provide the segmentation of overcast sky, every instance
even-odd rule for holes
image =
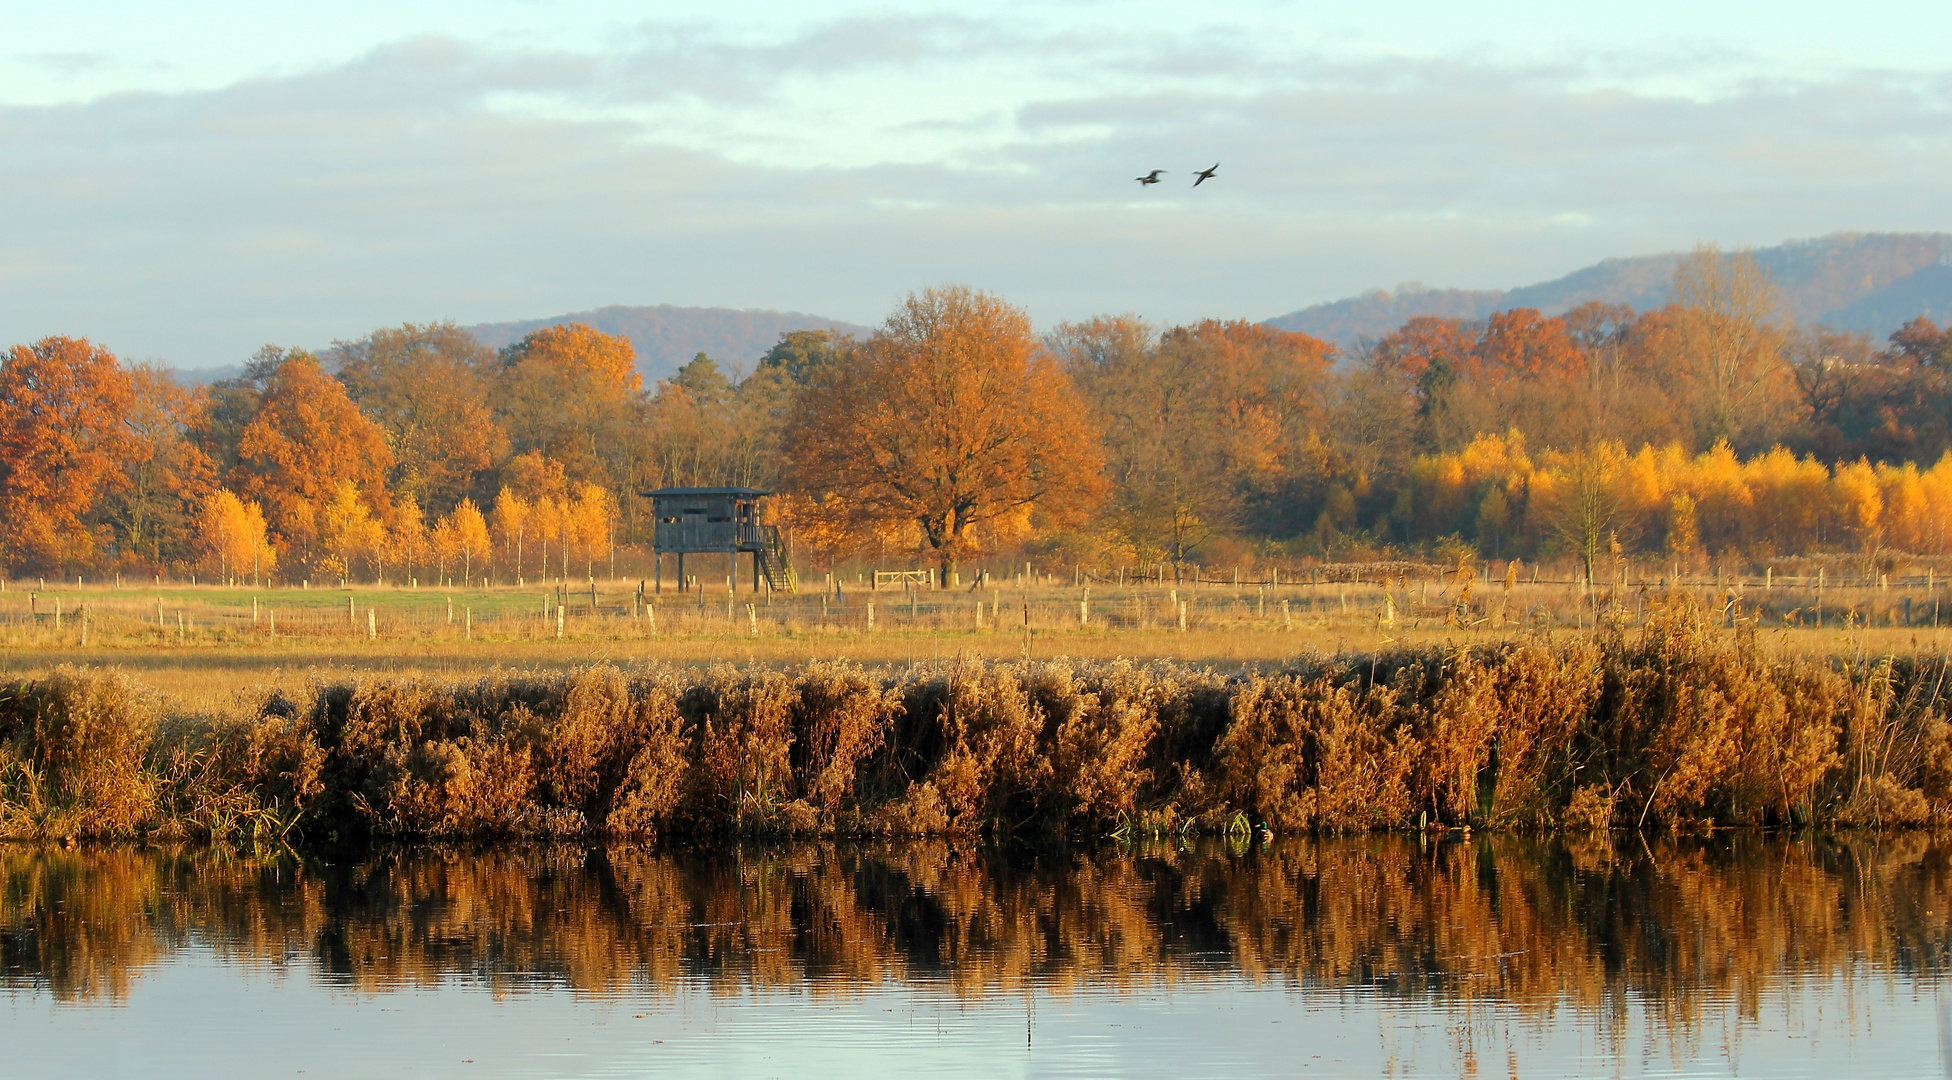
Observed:
[[[62,2],[0,17],[0,344],[58,333],[91,336],[126,356],[194,367],[236,363],[263,342],[315,345],[405,320],[507,321],[619,303],[788,308],[872,325],[915,286],[962,281],[1024,303],[1041,325],[1116,310],[1167,322],[1209,316],[1260,318],[1405,280],[1460,287],[1505,287],[1553,277],[1601,258],[1683,248],[1701,239],[1741,247],[1841,231],[1952,229],[1952,4],[1645,1],[1594,11],[1561,2],[1055,3],[986,6],[473,0],[414,4],[352,0],[291,12],[275,4]],[[1192,172],[1219,161],[1217,179],[1191,190]],[[1131,178],[1156,167],[1166,183],[1143,189]]]

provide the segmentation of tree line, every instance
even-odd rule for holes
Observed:
[[[639,492],[662,486],[752,486],[781,492],[773,511],[817,565],[862,557],[958,563],[1009,553],[1103,566],[1362,558],[1460,548],[1495,557],[1596,559],[1606,553],[1761,558],[1814,552],[1952,551],[1943,507],[1952,507],[1952,331],[1915,319],[1884,342],[1782,319],[1768,278],[1748,255],[1700,248],[1678,268],[1671,304],[1648,311],[1590,302],[1556,317],[1521,308],[1478,320],[1421,318],[1352,349],[1242,320],[1158,327],[1132,316],[1106,316],[1035,332],[1026,313],[996,296],[956,286],[913,293],[863,341],[814,330],[789,333],[749,367],[699,355],[669,379],[644,387],[628,340],[579,325],[546,327],[497,352],[450,323],[400,325],[317,351],[266,346],[232,379],[188,389],[157,366],[126,363],[86,339],[51,337],[0,355],[0,569],[12,574],[154,573],[281,581],[586,576],[647,544],[653,526]]]

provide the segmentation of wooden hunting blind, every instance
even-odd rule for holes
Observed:
[[[661,592],[663,555],[676,554],[680,592],[686,588],[685,555],[721,553],[731,556],[731,585],[736,590],[739,554],[750,553],[753,557],[753,591],[759,591],[761,579],[773,590],[793,592],[797,584],[779,527],[759,523],[759,501],[773,493],[748,487],[666,488],[640,494],[652,501],[657,591]]]

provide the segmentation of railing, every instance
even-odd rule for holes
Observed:
[[[775,526],[760,525],[741,528],[750,528],[754,534],[754,541],[758,546],[760,570],[774,591],[792,593],[797,591],[797,576],[794,570],[780,530]]]

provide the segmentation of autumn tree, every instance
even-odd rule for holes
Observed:
[[[124,421],[135,399],[132,381],[112,353],[83,339],[47,337],[30,346],[16,345],[0,358],[0,567],[50,570],[91,561],[98,555],[98,537],[82,520],[101,496],[128,482],[120,467],[135,448]]]
[[[1207,376],[1197,351],[1183,348],[1161,352],[1155,330],[1131,315],[1098,317],[1082,323],[1060,325],[1048,340],[1083,396],[1103,437],[1110,493],[1103,522],[1116,542],[1123,542],[1139,559],[1165,558],[1178,569],[1216,532],[1236,526],[1243,518],[1239,499],[1226,477],[1226,455],[1217,434],[1219,404],[1201,391]]]
[[[513,574],[522,575],[524,571],[524,537],[533,509],[532,505],[505,484],[499,491],[490,511],[490,520],[493,532],[501,538],[502,546]]]
[[[604,481],[608,487],[624,476],[616,466],[642,385],[632,345],[626,336],[605,334],[581,323],[540,328],[504,350],[493,400],[517,453],[535,450],[562,463],[573,479]]]
[[[742,429],[737,386],[716,361],[701,352],[666,380],[660,381],[648,405],[648,450],[645,461],[649,486],[750,486],[757,481],[748,452],[754,433]]]
[[[569,480],[562,464],[536,451],[528,451],[513,458],[502,470],[504,485],[525,508],[520,525],[524,534],[537,540],[540,551],[540,573],[545,579],[549,574],[548,558],[549,543],[557,531],[561,503],[568,498]],[[518,550],[517,573],[522,573]]]
[[[355,559],[361,556],[374,557],[385,537],[384,527],[372,514],[356,483],[350,480],[341,480],[318,513],[319,545],[326,556],[317,563],[319,568],[345,579],[351,578]]]
[[[360,410],[384,431],[395,463],[388,480],[396,493],[413,495],[421,504],[439,508],[450,507],[469,490],[477,473],[489,468],[507,450],[508,438],[493,418],[485,375],[495,367],[495,354],[451,322],[381,329],[355,341],[337,342],[324,358]]]
[[[269,543],[266,520],[258,504],[244,502],[228,489],[219,489],[204,498],[196,518],[196,544],[206,568],[215,570],[219,580],[226,582],[249,575],[254,585],[258,584],[276,568],[276,553]]]
[[[1550,471],[1536,481],[1538,494],[1550,526],[1564,547],[1579,559],[1584,582],[1591,585],[1601,553],[1608,550],[1625,523],[1616,483],[1625,453],[1613,444],[1597,444],[1564,454]]]
[[[1084,403],[1056,360],[1041,348],[1026,314],[992,295],[959,286],[914,292],[867,342],[816,374],[796,402],[785,436],[789,457],[800,485],[814,498],[833,493],[861,531],[888,523],[913,524],[947,576],[986,547],[985,533],[1017,531],[1037,521],[1054,526],[1081,522],[1101,497],[1103,458]]]
[[[102,493],[90,518],[109,526],[124,557],[159,568],[190,556],[196,539],[193,522],[203,502],[215,486],[215,470],[210,458],[188,437],[188,424],[202,406],[201,395],[180,385],[170,372],[147,363],[126,368],[132,392],[130,405],[121,419],[126,437],[121,467],[122,479]]]
[[[1135,318],[1125,315],[1060,326],[1049,341],[1082,391],[1104,436],[1111,484],[1110,522],[1142,558],[1156,552],[1179,566],[1211,535],[1243,526],[1256,507],[1280,504],[1282,488],[1296,468],[1295,449],[1320,430],[1327,413],[1329,346],[1309,336],[1243,322],[1208,321],[1167,330],[1156,336]]]
[[[464,498],[441,520],[436,529],[452,556],[458,557],[462,563],[464,582],[473,582],[472,567],[477,562],[487,563],[493,552],[487,524],[477,505],[470,499]]]
[[[782,333],[778,342],[761,356],[755,372],[776,372],[795,385],[802,386],[809,385],[817,372],[833,365],[852,344],[851,337],[828,330],[796,330]]]
[[[1746,250],[1726,257],[1714,246],[1702,245],[1681,261],[1676,270],[1673,293],[1678,374],[1687,386],[1701,443],[1706,446],[1722,439],[1739,444],[1773,418],[1776,394],[1786,390],[1788,382],[1778,350],[1779,335],[1773,323],[1777,312],[1777,293],[1767,273]]]
[[[395,498],[382,547],[389,558],[401,564],[409,581],[415,580],[417,568],[424,563],[430,549],[430,541],[423,511],[410,493]]]
[[[613,517],[613,505],[607,490],[599,485],[585,483],[565,511],[565,538],[581,548],[585,558],[587,577],[594,579],[593,566],[599,552],[607,551]]]
[[[544,494],[532,504],[530,517],[531,531],[538,541],[541,576],[546,580],[550,577],[549,554],[551,542],[557,541],[562,578],[568,575],[568,524],[570,520],[567,500]]]
[[[350,486],[366,507],[368,518],[385,518],[388,473],[393,461],[383,430],[359,411],[340,383],[327,375],[315,357],[296,350],[263,365],[254,377],[257,385],[249,419],[240,425],[229,485],[243,497],[261,503],[274,534],[304,557],[320,533],[323,509]],[[328,572],[349,573],[345,564],[328,550]]]
[[[1686,434],[1657,372],[1658,365],[1640,341],[1644,321],[1630,306],[1593,301],[1577,306],[1561,317],[1582,359],[1585,386],[1576,399],[1585,407],[1582,441],[1610,440],[1629,445],[1670,441]]]

